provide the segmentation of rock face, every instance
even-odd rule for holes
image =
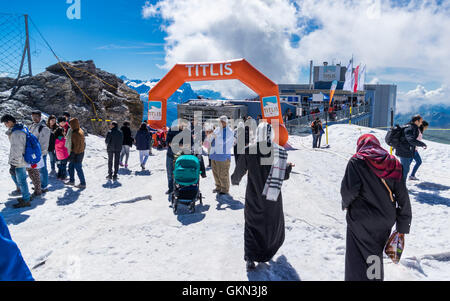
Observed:
[[[48,114],[60,116],[67,111],[74,117],[79,118],[81,126],[90,133],[104,136],[108,130],[108,123],[103,120],[115,120],[120,124],[125,121],[129,121],[135,131],[142,121],[143,107],[139,94],[130,88],[119,78],[112,74],[97,68],[93,61],[77,61],[62,64],[76,83],[74,83],[59,64],[47,67],[46,71],[31,77],[21,78],[13,90],[14,80],[7,78],[0,78],[0,113],[11,113],[20,119],[30,120],[30,111],[36,109]],[[92,119],[101,119],[104,121],[92,121]],[[80,87],[85,92],[81,92]]]

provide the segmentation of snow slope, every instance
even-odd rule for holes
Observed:
[[[191,215],[182,206],[178,215],[173,214],[165,194],[167,184],[165,168],[165,151],[155,151],[149,162],[151,173],[139,172],[138,154],[134,148],[131,154],[130,172],[121,169],[119,182],[113,183],[106,181],[107,164],[104,139],[90,135],[87,139],[87,148],[84,166],[88,187],[85,191],[63,186],[52,178],[50,191],[43,198],[34,200],[32,207],[19,210],[11,208],[15,201],[7,194],[14,189],[8,173],[7,158],[9,144],[5,135],[0,134],[0,173],[2,180],[0,187],[0,210],[34,275],[37,280],[93,280],[344,280],[345,228],[345,213],[341,211],[340,184],[348,159],[354,152],[356,141],[360,134],[371,132],[382,140],[385,132],[352,125],[335,125],[330,127],[330,149],[311,150],[312,137],[291,136],[290,143],[296,150],[289,151],[289,161],[297,164],[290,179],[282,187],[286,227],[286,238],[284,244],[269,264],[259,264],[255,272],[247,273],[243,259],[243,211],[246,179],[238,186],[232,186],[230,192],[234,199],[217,199],[212,192],[214,185],[211,170],[207,171],[208,178],[201,180],[201,190],[205,198],[203,206],[197,205],[197,212]],[[450,236],[449,217],[450,195],[450,146],[428,141],[429,148],[421,152],[424,162],[417,175],[422,181],[408,184],[411,194],[413,217],[411,232],[406,238],[406,246],[401,264],[395,265],[385,258],[385,280],[450,280]],[[0,133],[6,129],[1,125]]]

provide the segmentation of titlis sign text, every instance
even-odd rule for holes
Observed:
[[[204,76],[202,77],[212,76],[210,77],[219,76],[228,76],[233,74],[233,71],[230,63],[221,63],[219,64],[198,64],[184,65],[187,69],[189,78],[190,77],[197,77]]]

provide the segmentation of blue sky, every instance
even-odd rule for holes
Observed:
[[[450,76],[446,70],[450,69],[448,54],[450,47],[450,5],[447,1],[409,0],[396,1],[390,0],[343,1],[287,0],[259,1],[221,0],[113,0],[81,0],[81,20],[69,20],[65,14],[70,5],[66,0],[13,0],[0,2],[0,13],[28,13],[61,59],[70,61],[93,59],[98,67],[113,73],[135,79],[161,78],[173,64],[182,61],[211,61],[244,58],[277,83],[308,83],[309,60],[313,58],[315,65],[328,61],[342,62],[345,66],[353,52],[356,62],[367,64],[366,82],[393,83],[398,85],[399,99],[408,105],[413,98],[421,97],[424,101],[445,102],[449,91]],[[33,71],[37,74],[56,61],[31,25]],[[213,88],[228,97],[242,97],[250,91],[241,84],[221,82],[216,83],[194,84],[198,88]]]
[[[163,63],[164,55],[164,34],[160,28],[161,20],[157,18],[145,19],[141,18],[141,12],[144,1],[136,0],[116,0],[112,1],[102,0],[81,0],[81,20],[69,20],[66,15],[66,11],[71,4],[66,4],[66,0],[47,0],[43,1],[29,0],[0,1],[0,13],[12,13],[29,14],[32,19],[58,55],[64,60],[78,60],[93,59],[98,67],[119,75],[124,74],[133,78],[159,78],[166,73],[155,65]],[[44,45],[34,28],[30,25],[32,40],[32,53],[37,47],[38,53],[32,56],[33,73],[42,72],[47,66],[56,62],[50,52]]]

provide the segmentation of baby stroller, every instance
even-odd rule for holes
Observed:
[[[172,193],[171,199],[173,211],[176,215],[179,203],[188,206],[191,213],[195,212],[195,202],[198,200],[203,206],[202,199],[202,195],[199,189],[200,165],[199,159],[193,155],[180,155],[176,160],[174,166],[174,189]]]

